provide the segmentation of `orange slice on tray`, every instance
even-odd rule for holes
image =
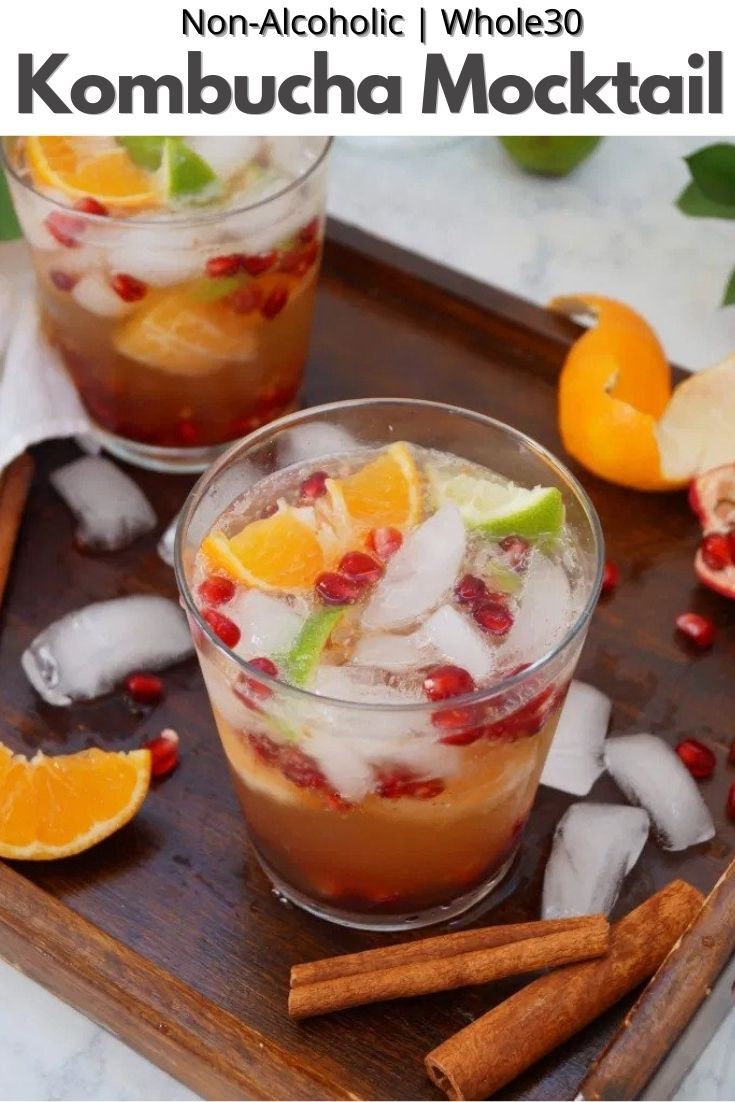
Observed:
[[[127,151],[116,143],[113,138],[44,136],[25,138],[25,154],[34,184],[60,191],[71,199],[91,196],[110,208],[131,211],[159,206],[161,202],[159,186],[154,175],[134,163]]]
[[[384,452],[365,466],[343,479],[328,479],[326,483],[329,499],[335,518],[335,528],[346,529],[356,526],[368,528],[386,526],[409,528],[418,523],[422,514],[422,494],[421,479],[414,459],[406,442],[397,442],[388,447]]]
[[[258,589],[295,591],[310,588],[318,575],[325,569],[325,554],[315,528],[300,516],[296,509],[286,506],[270,517],[252,522],[235,535],[229,538],[221,531],[212,532],[202,543],[202,551],[212,564],[239,581]]]
[[[148,791],[151,771],[151,754],[145,749],[124,753],[91,749],[70,755],[48,757],[39,752],[30,760],[0,744],[0,857],[21,860],[47,860],[80,853],[113,833],[129,821],[139,809]]]
[[[184,376],[202,375],[218,371],[224,362],[246,363],[255,356],[255,336],[241,317],[220,302],[200,302],[191,297],[187,290],[181,289],[175,291],[150,293],[133,315],[119,327],[114,337],[114,345],[119,353],[159,371]]]
[[[591,472],[611,482],[641,490],[662,490],[678,488],[683,481],[666,477],[663,471],[656,428],[671,396],[671,374],[668,362],[656,335],[643,318],[628,306],[600,296],[577,295],[552,299],[549,308],[570,316],[592,316],[597,323],[583,334],[570,349],[560,376],[558,410],[560,432],[565,449]]]

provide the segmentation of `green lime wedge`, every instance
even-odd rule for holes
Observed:
[[[240,288],[245,283],[245,277],[241,275],[199,279],[193,284],[190,290],[191,297],[198,302],[214,302],[226,297]]]
[[[325,609],[312,613],[305,622],[300,632],[283,662],[283,672],[287,680],[294,685],[301,687],[305,685],[311,680],[323,651],[332,632],[344,614],[345,608],[340,607],[332,609]]]
[[[135,164],[149,171],[154,172],[160,168],[162,162],[164,143],[167,139],[163,137],[143,136],[123,136],[116,139],[118,143],[125,149]]]
[[[434,471],[429,477],[438,506],[450,500],[458,506],[467,526],[497,537],[515,534],[534,540],[542,536],[557,535],[561,530],[564,522],[565,512],[560,489],[553,487],[540,487],[530,490],[510,484],[499,483],[465,474],[450,476]]]
[[[211,198],[216,190],[218,178],[208,163],[179,137],[165,137],[163,141],[162,166],[168,194],[171,198],[184,200],[202,197],[202,193],[206,192],[206,198]]]
[[[516,596],[523,587],[523,581],[520,575],[515,571],[498,562],[491,561],[485,571],[485,578],[491,590],[512,596]]]

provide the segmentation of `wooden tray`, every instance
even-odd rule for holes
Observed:
[[[382,939],[327,925],[277,900],[250,855],[195,661],[168,672],[166,702],[141,723],[118,695],[65,710],[42,705],[18,665],[21,651],[48,621],[86,602],[128,592],[174,592],[173,575],[155,555],[156,534],[119,554],[85,558],[72,549],[72,518],[48,486],[47,472],[76,453],[73,444],[55,443],[37,448],[38,471],[24,523],[0,627],[0,738],[19,750],[73,750],[96,742],[112,748],[131,747],[170,724],[182,734],[182,763],[177,772],[153,790],[134,823],[87,854],[53,864],[0,866],[0,954],[95,1019],[197,1091],[209,1097],[431,1099],[440,1097],[424,1076],[422,1058],[429,1049],[513,991],[512,983],[357,1010],[295,1026],[285,1016],[290,964],[376,944]],[[310,404],[355,396],[402,395],[449,401],[499,417],[560,452],[555,423],[555,377],[574,328],[531,305],[334,225],[321,286],[305,401]],[[694,734],[723,752],[732,735],[733,605],[697,586],[691,566],[699,529],[682,495],[640,495],[609,486],[578,470],[600,513],[612,555],[622,566],[623,583],[614,598],[597,608],[579,672],[613,697],[615,732],[650,730],[672,740]],[[617,904],[622,913],[674,876],[684,876],[704,890],[711,887],[734,845],[735,829],[723,816],[729,772],[723,765],[703,789],[719,827],[715,841],[680,855],[667,855],[650,842]],[[490,922],[537,917],[540,885],[554,825],[572,799],[542,788],[519,863]],[[614,1026],[622,1008],[603,1019],[516,1081],[504,1098],[571,1099],[585,1070]],[[673,616],[688,607],[706,613],[720,625],[718,644],[707,654],[692,657],[673,637]],[[164,524],[180,506],[192,480],[135,471]],[[606,777],[594,788],[595,799],[621,798]]]

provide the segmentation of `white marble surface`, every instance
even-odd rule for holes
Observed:
[[[335,150],[330,207],[337,216],[468,273],[541,302],[558,293],[586,290],[618,296],[636,305],[656,325],[672,357],[696,369],[727,355],[735,346],[735,310],[717,310],[725,278],[735,263],[735,224],[685,220],[671,205],[686,177],[680,158],[697,144],[688,139],[608,139],[597,155],[567,181],[533,179],[516,170],[492,139],[473,139],[407,154],[383,145],[380,160],[375,147],[340,145]],[[189,1099],[195,1096],[97,1026],[0,961],[0,1099]],[[727,1100],[735,1098],[735,1016],[733,1012],[678,1092],[678,1099]]]

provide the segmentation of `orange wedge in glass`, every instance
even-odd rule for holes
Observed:
[[[301,517],[298,510],[285,506],[268,518],[251,522],[232,538],[219,531],[215,531],[205,538],[202,544],[202,551],[215,568],[222,570],[239,582],[264,590],[277,590],[296,591],[310,588],[318,575],[326,568],[325,554],[315,528]]]
[[[80,853],[113,833],[129,821],[139,809],[148,791],[151,771],[151,754],[145,749],[124,753],[91,749],[69,755],[48,757],[39,752],[30,761],[0,744],[0,857],[21,860],[48,860]]]
[[[84,197],[93,197],[112,210],[118,209],[127,211],[140,210],[159,206],[162,202],[159,185],[154,175],[136,165],[127,152],[111,138],[42,136],[25,138],[25,153],[34,184],[60,191],[72,200]]]
[[[355,527],[368,528],[387,526],[409,528],[418,523],[422,514],[422,496],[421,479],[414,459],[406,442],[395,442],[374,460],[343,479],[328,479],[326,483],[329,500],[334,516],[334,527],[338,530],[348,530]]]

